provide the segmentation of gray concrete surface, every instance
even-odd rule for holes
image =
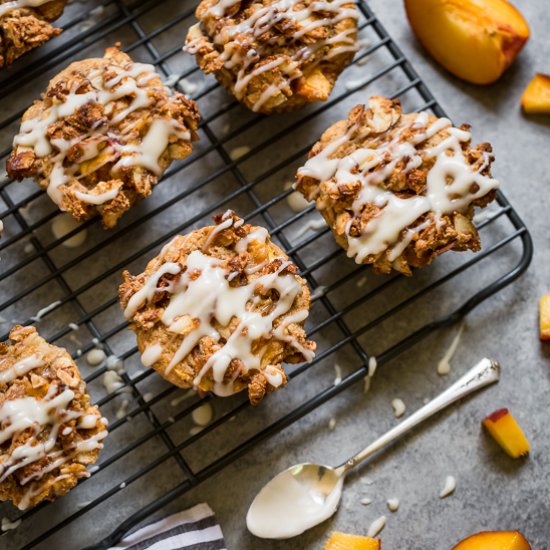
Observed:
[[[520,529],[537,550],[550,550],[550,505],[549,346],[540,345],[537,333],[537,299],[550,289],[550,219],[548,215],[550,134],[549,118],[522,116],[518,105],[521,92],[535,71],[550,71],[550,17],[544,0],[523,0],[519,6],[531,25],[533,37],[517,61],[499,83],[482,89],[459,82],[432,63],[418,46],[407,25],[401,0],[371,0],[370,4],[452,118],[473,124],[475,140],[491,141],[497,156],[494,172],[503,182],[503,189],[531,230],[536,250],[532,266],[523,277],[469,314],[451,372],[445,379],[436,375],[436,366],[456,333],[456,326],[438,332],[379,369],[367,396],[358,383],[157,513],[156,518],[204,500],[216,511],[231,550],[320,550],[331,529],[365,533],[370,523],[384,513],[388,523],[382,534],[384,550],[449,550],[460,538],[479,530]],[[504,364],[501,383],[446,411],[360,469],[347,483],[341,507],[333,519],[293,540],[277,542],[256,540],[245,531],[244,518],[252,497],[270,477],[288,465],[304,460],[337,464],[395,424],[390,400],[400,396],[410,412],[444,389],[482,356],[494,356]],[[137,249],[163,235],[239,186],[232,174],[226,174],[147,222],[120,236],[102,250],[86,256],[86,250],[107,237],[95,221],[89,228],[88,242],[79,250],[55,247],[49,256],[60,266],[84,253],[82,261],[64,274],[69,287],[78,288]],[[200,468],[332,382],[336,361],[346,374],[358,366],[357,356],[346,346],[305,373],[253,411],[246,412],[183,453],[193,468]],[[42,544],[39,548],[73,550],[100,539],[124,519],[184,479],[176,463],[171,460],[160,465]],[[361,339],[362,346],[374,353],[431,319],[444,315],[517,260],[518,246],[495,257]],[[14,550],[82,505],[123,481],[166,451],[161,441],[151,439],[0,540],[0,549]],[[399,82],[388,78],[360,91],[240,165],[241,172],[249,180],[316,138],[321,131],[371,94],[397,89]],[[480,430],[480,419],[503,405],[510,408],[530,438],[533,451],[527,460],[512,461]],[[223,164],[215,151],[161,184],[153,195],[128,214],[126,225],[202,179]],[[370,302],[345,320],[357,327],[397,299],[401,299],[470,256],[448,254],[429,269],[397,284],[394,296],[385,293],[381,304]],[[53,281],[1,313],[5,319],[21,321],[63,294]],[[103,461],[150,429],[143,414],[113,430],[102,457]],[[276,128],[270,118],[224,145],[227,150],[239,145],[261,144],[271,135],[303,114],[299,113],[278,118]],[[79,295],[83,309],[92,311],[115,295],[121,270]],[[2,299],[26,287],[47,272],[38,260],[3,283]],[[39,328],[48,337],[79,317],[70,304],[51,312]],[[299,160],[258,185],[257,194],[264,201],[282,190],[284,182],[291,179]],[[26,105],[45,85],[49,75],[40,76],[22,93],[12,94],[13,104],[0,105],[0,115]],[[350,68],[339,81],[337,94],[345,89],[345,83],[368,78],[383,60],[381,51],[363,66]],[[128,25],[79,52],[79,57],[95,55],[119,38],[126,46],[136,38]],[[167,0],[162,8],[139,21],[148,33],[182,7],[178,0]],[[116,304],[92,316],[95,326],[104,333],[124,320]],[[348,260],[323,266],[315,275],[319,284],[325,284],[354,267]],[[135,346],[133,336],[126,330],[108,336],[109,349],[120,355]],[[185,30],[175,26],[153,40],[161,53],[180,43]],[[379,280],[370,277],[364,288],[351,283],[345,292],[329,295],[336,306],[343,306]],[[238,114],[212,123],[219,136],[252,117],[242,108]],[[198,101],[204,117],[228,99],[224,92],[216,92]],[[41,197],[25,215],[30,224],[54,209],[47,199]],[[511,230],[504,220],[482,234],[485,248]],[[138,383],[141,393],[166,391],[167,386],[155,374]],[[314,247],[300,255],[306,264],[334,245],[327,235]],[[18,242],[2,255],[3,269],[25,258],[23,248]],[[169,404],[175,391],[152,408],[161,421],[180,411]],[[19,200],[35,191],[32,181],[7,187],[11,200]],[[317,336],[321,350],[341,338],[334,324]],[[190,421],[183,419],[168,431],[176,444],[188,436]],[[456,493],[443,501],[437,497],[448,474],[457,478]],[[181,53],[168,61],[167,71],[183,71],[194,62]],[[278,224],[291,214],[284,200],[270,209]],[[128,266],[135,274],[161,246],[156,246]],[[94,400],[105,398],[100,376],[88,384]],[[245,197],[228,203],[244,215],[255,208]],[[291,244],[299,243],[300,220],[284,230]],[[134,354],[124,364],[130,376],[139,376],[139,361]],[[102,406],[103,413],[113,420],[122,396]],[[13,236],[20,229],[10,216],[5,221],[4,239]],[[238,400],[217,400],[214,406],[218,417]],[[327,317],[327,311],[317,301],[312,312],[313,323]],[[386,510],[386,499],[397,496],[401,504],[396,514]],[[43,244],[53,241],[47,224],[36,231]],[[11,141],[16,122],[0,136],[3,147]],[[75,335],[88,346],[92,335],[83,328]],[[0,516],[15,517],[13,507],[0,504]],[[149,53],[140,47],[132,55],[147,62]],[[59,342],[75,353],[75,342],[66,337]],[[79,360],[84,375],[94,377],[94,370]],[[208,137],[202,133],[197,152],[208,145]],[[419,106],[418,98],[404,98],[412,108]],[[359,504],[363,496],[373,499],[369,507]],[[366,475],[374,481],[370,486],[360,482]],[[336,419],[336,430],[328,429],[330,418]],[[208,222],[208,211],[194,226]]]
[[[282,434],[276,447],[282,455],[290,446],[293,452],[273,464],[270,453],[257,453],[257,459],[238,464],[202,487],[195,498],[206,498],[217,511],[231,549],[319,549],[331,529],[364,533],[372,520],[384,513],[389,521],[381,536],[385,550],[446,550],[463,537],[480,530],[521,529],[536,550],[550,550],[550,428],[547,418],[550,402],[550,346],[540,344],[537,335],[537,298],[550,290],[550,222],[547,211],[550,198],[550,118],[524,116],[519,109],[519,96],[535,71],[550,71],[550,13],[544,0],[524,0],[516,3],[531,25],[532,38],[516,62],[497,84],[480,88],[455,79],[430,60],[412,36],[400,0],[370,0],[370,4],[451,117],[457,122],[468,121],[474,125],[475,135],[493,143],[497,158],[494,171],[503,182],[503,189],[529,227],[536,247],[531,269],[522,278],[470,314],[450,378],[455,378],[482,355],[493,355],[503,362],[502,382],[433,421],[360,471],[376,481],[369,487],[352,478],[347,485],[342,505],[335,518],[295,540],[282,542],[261,542],[247,535],[241,519],[253,494],[276,469],[299,459],[338,455],[342,459],[393,423],[389,401],[398,394],[412,410],[422,405],[422,397],[433,395],[449,382],[436,377],[434,366],[452,339],[454,331],[445,331],[384,368],[376,377],[368,405],[346,412],[344,396],[334,410],[336,418],[345,410],[345,418],[332,433],[298,439]],[[532,453],[526,461],[511,461],[480,431],[479,420],[489,412],[504,405],[512,409],[532,442]],[[457,477],[456,493],[443,501],[437,496],[448,473]],[[384,501],[396,495],[402,503],[397,513],[388,512]],[[219,485],[230,480],[232,488],[230,499],[219,493]],[[327,423],[330,414],[320,412],[312,425]],[[372,498],[374,503],[365,508],[359,502],[363,495]],[[251,479],[249,462],[255,462]]]

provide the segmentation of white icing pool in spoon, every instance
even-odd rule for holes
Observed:
[[[302,464],[284,471],[271,480],[258,494],[250,506],[246,520],[249,531],[260,538],[283,539],[296,536],[331,517],[336,510],[341,497],[343,481],[343,476],[333,485],[332,480],[328,480],[326,486],[333,490],[327,493],[323,492],[324,484],[319,482],[318,476],[326,473],[329,477],[333,478],[332,469],[325,469],[316,465]],[[312,475],[317,477],[317,483],[312,483]]]
[[[324,521],[334,514],[340,501],[345,476],[353,468],[434,414],[467,395],[498,381],[500,373],[500,364],[492,359],[484,358],[461,378],[445,391],[380,437],[364,449],[336,468],[319,464],[303,463],[288,468],[268,482],[258,494],[249,508],[246,520],[249,531],[258,537],[272,539],[284,539],[299,535],[308,529]],[[369,536],[374,536],[384,527],[386,518],[382,515],[369,529]]]

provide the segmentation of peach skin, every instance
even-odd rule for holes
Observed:
[[[488,531],[475,534],[463,540],[453,547],[452,550],[531,550],[531,546],[519,531]]]
[[[521,99],[521,104],[525,113],[532,114],[550,114],[550,75],[539,73],[537,73],[526,88]]]
[[[513,458],[517,458],[528,453],[530,448],[528,440],[514,418],[505,407],[494,412],[482,420],[482,424],[490,434],[506,453]]]
[[[457,77],[475,84],[490,84],[497,80],[511,64],[530,36],[529,27],[522,15],[514,6],[505,0],[405,0],[405,5],[410,25],[419,40],[436,61]]]
[[[343,533],[341,532],[333,532],[325,545],[324,550],[381,550],[381,544],[379,539]]]

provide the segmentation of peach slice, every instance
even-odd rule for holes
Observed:
[[[529,27],[522,15],[507,0],[405,0],[405,6],[410,24],[415,34],[434,59],[453,74],[469,82],[477,84],[488,84],[496,81],[511,64],[530,36]]]
[[[453,547],[452,550],[531,550],[531,546],[519,531],[498,531],[490,532],[488,531],[475,534],[463,540]]]
[[[483,419],[482,424],[496,441],[510,457],[517,458],[528,453],[530,448],[528,440],[514,418],[510,413],[507,408],[501,408]]]
[[[319,101],[325,101],[329,96],[332,88],[331,84],[322,71],[317,68],[306,76],[298,80],[296,89],[296,93],[305,97]]]
[[[550,340],[550,293],[544,295],[540,298],[539,305],[539,315],[540,337],[541,340]]]
[[[521,99],[521,104],[525,112],[531,114],[550,114],[550,75],[539,73],[537,73],[526,88]]]
[[[381,550],[381,545],[380,540],[367,537],[343,533],[341,532],[333,532],[325,545],[324,550]]]

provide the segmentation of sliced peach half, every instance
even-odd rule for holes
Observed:
[[[519,531],[496,531],[490,532],[488,531],[475,534],[463,540],[453,547],[452,550],[532,550],[528,542]]]
[[[505,0],[405,0],[405,6],[410,24],[415,34],[434,59],[453,74],[469,82],[477,84],[488,84],[496,81],[511,64],[530,36],[529,26],[519,11],[511,4]]]
[[[338,532],[333,532],[325,545],[324,550],[381,550],[381,545],[380,540],[368,537]]]

